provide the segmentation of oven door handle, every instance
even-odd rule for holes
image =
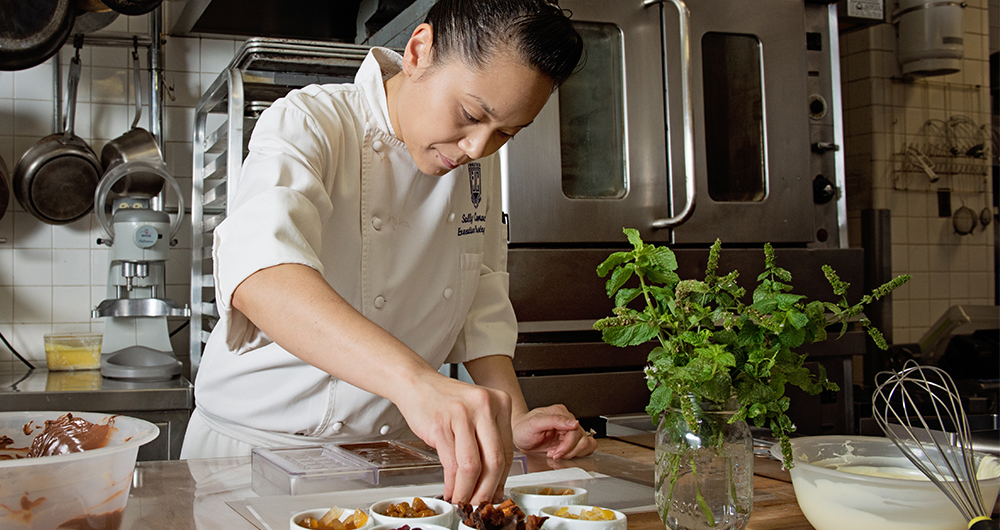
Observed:
[[[696,202],[696,188],[694,164],[694,146],[692,120],[691,85],[690,76],[690,45],[689,24],[690,12],[682,0],[644,0],[643,6],[647,7],[668,2],[674,4],[680,14],[679,35],[683,49],[681,65],[681,86],[682,112],[685,171],[685,185],[686,201],[685,206],[679,214],[669,218],[657,219],[652,222],[652,228],[656,229],[671,228],[679,225],[688,220],[694,211]]]

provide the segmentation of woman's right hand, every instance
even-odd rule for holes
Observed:
[[[411,396],[394,401],[415,434],[436,449],[444,470],[444,499],[454,503],[465,502],[477,505],[483,502],[499,502],[512,461],[513,441],[511,426],[511,397],[505,392],[469,384],[434,373],[418,378]]]
[[[445,472],[445,498],[455,502],[479,503],[500,498],[512,458],[511,399],[507,392],[471,385],[442,375],[404,344],[358,312],[331,288],[319,272],[303,265],[284,264],[258,271],[244,280],[233,293],[232,306],[243,313],[271,339],[302,360],[357,387],[386,398],[396,404],[414,433],[437,450]]]

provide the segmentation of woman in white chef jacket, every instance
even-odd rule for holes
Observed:
[[[314,85],[289,93],[264,112],[255,127],[230,216],[215,231],[213,252],[219,321],[208,342],[196,380],[196,407],[183,444],[182,458],[247,455],[254,446],[281,446],[389,438],[411,431],[436,448],[445,468],[445,498],[477,503],[500,495],[514,447],[563,459],[591,453],[597,445],[561,404],[528,411],[511,365],[517,327],[507,290],[505,227],[502,223],[499,166],[495,152],[512,136],[532,122],[552,92],[577,66],[583,43],[563,12],[545,0],[440,0],[413,33],[401,57],[388,49],[372,49],[351,85]],[[478,385],[465,384],[437,373],[442,363],[462,362]]]

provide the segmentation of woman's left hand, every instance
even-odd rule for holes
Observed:
[[[597,443],[593,436],[584,431],[574,416],[561,404],[533,409],[514,421],[512,427],[515,447],[526,452],[546,452],[547,457],[554,459],[566,459],[589,455],[596,449]]]

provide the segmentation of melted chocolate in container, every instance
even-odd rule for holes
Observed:
[[[108,444],[113,427],[113,418],[105,424],[95,424],[80,418],[76,418],[69,413],[55,420],[46,420],[43,432],[35,437],[28,452],[27,457],[40,457],[78,452],[100,448]]]
[[[0,435],[0,450],[4,451],[0,456],[0,460],[40,457],[80,452],[104,447],[109,443],[111,434],[115,431],[113,416],[101,424],[95,424],[68,413],[54,420],[45,420],[42,432],[35,437],[29,448],[9,447],[14,441],[6,435]],[[41,426],[34,426],[34,422],[30,422],[21,429],[27,435]]]

